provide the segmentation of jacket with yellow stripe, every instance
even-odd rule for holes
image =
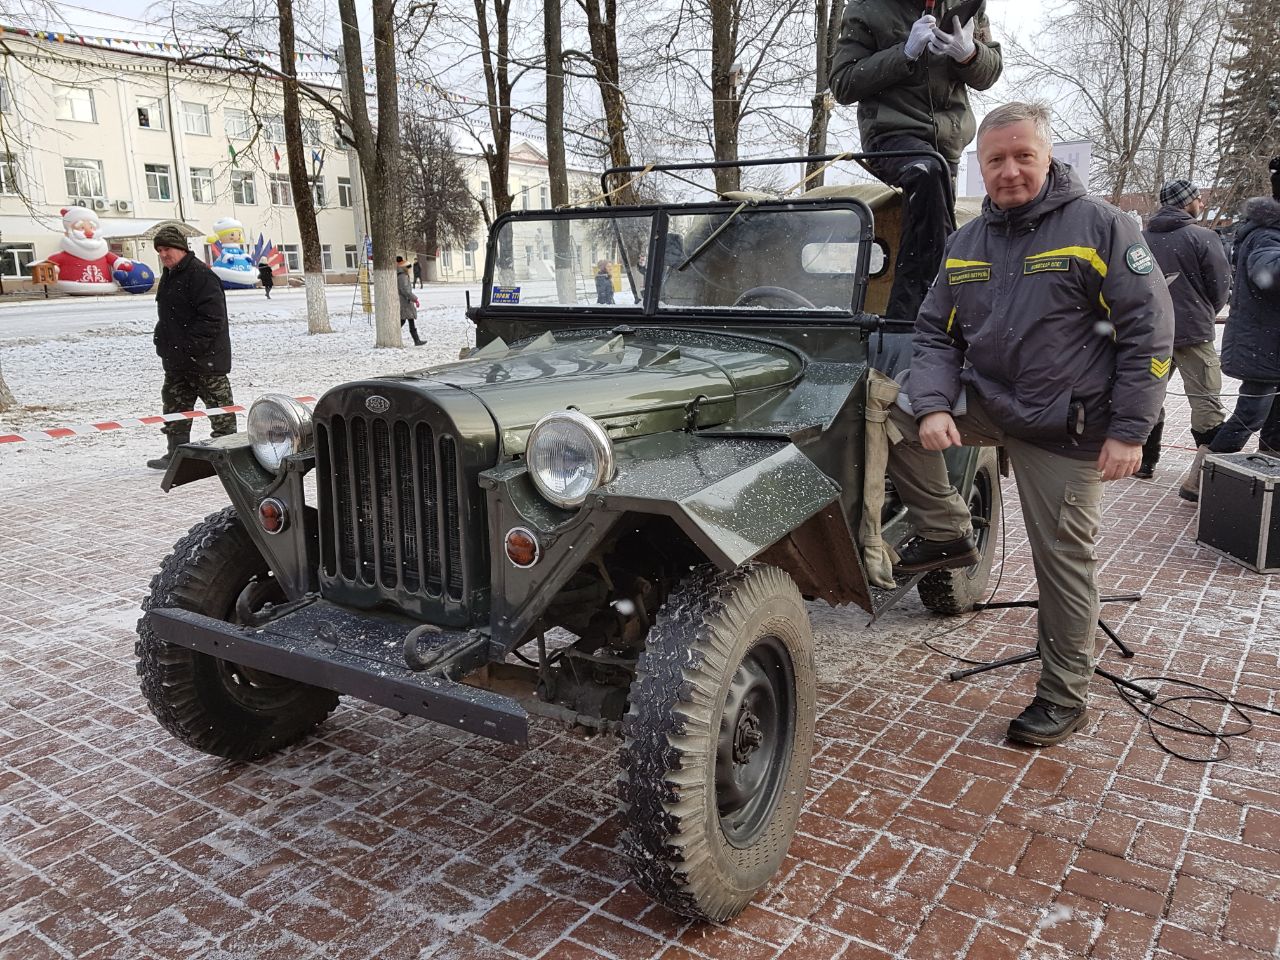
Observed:
[[[1117,208],[1088,195],[1071,167],[1054,159],[1042,194],[1022,207],[1004,211],[985,201],[982,214],[951,236],[942,265],[916,321],[908,391],[916,417],[953,408],[964,385],[974,390],[991,416],[1008,434],[1078,459],[1093,459],[1107,437],[1143,444],[1159,414],[1172,364],[1173,314],[1167,286],[1136,225]]]

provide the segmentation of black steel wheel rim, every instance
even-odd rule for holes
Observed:
[[[299,686],[295,681],[219,658],[211,657],[216,666],[216,673],[226,694],[243,707],[257,712],[274,713],[289,705],[299,694]],[[250,613],[258,613],[266,603],[281,603],[285,598],[283,590],[274,578],[262,580],[255,576],[248,580],[240,594],[248,594]],[[234,603],[224,618],[231,623],[241,623]]]
[[[993,488],[993,479],[990,472],[980,468],[975,475],[968,505],[973,519],[973,527],[979,560],[963,571],[970,580],[977,575],[987,551],[988,541],[993,534],[990,523],[992,515],[995,492]]]
[[[747,651],[731,677],[717,734],[715,777],[716,800],[723,836],[735,847],[746,848],[766,831],[780,802],[795,735],[795,681],[791,659],[782,641],[773,635],[762,637]]]

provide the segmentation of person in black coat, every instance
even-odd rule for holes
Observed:
[[[162,402],[164,414],[192,410],[197,398],[207,407],[225,407],[234,403],[230,382],[231,358],[227,307],[222,284],[215,274],[189,250],[186,239],[175,226],[163,226],[152,242],[163,269],[156,293],[158,320],[152,338],[163,368]],[[146,463],[149,467],[166,470],[176,447],[190,440],[191,420],[183,419],[167,423],[162,428],[167,440],[167,453]],[[210,416],[213,437],[236,433],[236,419],[234,413]]]
[[[274,275],[272,269],[265,260],[259,263],[258,268],[258,274],[259,280],[265,291],[267,300],[271,298],[271,291],[274,285]]]
[[[597,304],[615,304],[612,277],[608,260],[602,259],[598,263],[595,278],[597,297]]]
[[[1198,501],[1201,469],[1206,454],[1241,452],[1253,433],[1263,429],[1265,441],[1275,397],[1280,388],[1280,157],[1271,160],[1273,197],[1256,197],[1245,204],[1245,219],[1236,226],[1233,252],[1235,275],[1230,312],[1223,339],[1222,372],[1241,381],[1235,411],[1208,445],[1201,445],[1178,494],[1187,501]]]

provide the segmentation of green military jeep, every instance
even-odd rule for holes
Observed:
[[[983,553],[978,565],[873,589],[855,541],[863,506],[866,385],[871,364],[892,375],[909,360],[910,329],[869,312],[885,302],[897,238],[898,194],[882,186],[825,188],[786,200],[743,194],[700,203],[521,212],[500,217],[489,234],[483,301],[471,310],[478,345],[457,363],[335,387],[309,409],[283,396],[260,397],[249,412],[247,432],[179,449],[163,481],[165,489],[217,475],[231,502],[180,539],[152,582],[136,648],[142,692],[163,726],[188,746],[225,758],[248,761],[292,744],[325,720],[342,693],[500,741],[525,743],[530,713],[621,735],[619,789],[626,851],[640,887],[680,914],[722,920],[736,915],[773,876],[791,841],[805,794],[816,715],[814,648],[805,601],[859,605],[875,615],[916,583],[926,607],[954,615],[973,606],[990,572],[999,497],[995,451],[949,450],[954,482],[971,500]],[[879,517],[889,545],[911,532],[891,492]]]

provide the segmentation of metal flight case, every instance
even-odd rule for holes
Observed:
[[[1280,482],[1280,458],[1259,453],[1209,454],[1203,467],[1199,507],[1197,542],[1259,573],[1280,573],[1280,510],[1276,504],[1276,492]]]

